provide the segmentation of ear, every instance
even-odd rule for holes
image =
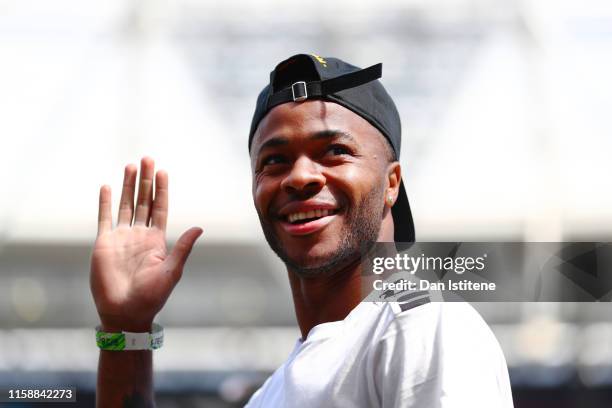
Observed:
[[[385,201],[385,205],[390,208],[394,205],[397,200],[399,193],[400,184],[401,180],[401,168],[400,163],[396,161],[389,164],[387,168],[387,186],[384,199]]]

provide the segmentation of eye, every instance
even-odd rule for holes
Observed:
[[[286,163],[286,159],[281,155],[274,154],[276,155],[271,155],[264,158],[261,162],[261,166],[266,166],[280,164]]]
[[[328,149],[326,153],[327,155],[336,156],[345,155],[349,155],[352,153],[347,147],[339,145],[333,145],[328,148]]]

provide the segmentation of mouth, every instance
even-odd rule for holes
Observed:
[[[297,235],[299,236],[311,234],[320,230],[331,222],[332,222],[339,212],[339,209],[311,209],[313,210],[293,212],[281,217],[281,224],[284,230],[291,235]]]
[[[335,214],[337,213],[337,209],[318,209],[314,210],[291,213],[283,217],[285,221],[291,224],[302,224]]]

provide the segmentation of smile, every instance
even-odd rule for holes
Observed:
[[[337,208],[314,208],[306,210],[289,212],[289,213],[281,217],[281,221],[280,223],[285,232],[291,235],[300,236],[311,234],[321,230],[335,219],[339,211]]]
[[[337,210],[321,209],[312,210],[301,212],[297,212],[287,215],[286,219],[290,224],[303,223],[334,214]]]

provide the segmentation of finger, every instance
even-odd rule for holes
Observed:
[[[99,197],[98,227],[98,236],[112,229],[111,196],[111,188],[107,185],[103,185],[100,190]]]
[[[135,213],[134,224],[144,225],[148,225],[152,201],[154,168],[154,161],[150,158],[146,157],[141,160],[141,167],[137,203]]]
[[[118,218],[118,225],[131,225],[134,211],[134,199],[135,187],[137,172],[137,166],[130,164],[125,167],[122,192],[120,202]]]
[[[165,231],[166,229],[168,209],[168,174],[164,171],[158,171],[155,178],[155,196],[153,204],[151,219],[151,225]]]
[[[167,261],[170,269],[176,281],[180,279],[186,261],[192,249],[195,242],[203,232],[202,228],[194,227],[183,233],[176,243]]]

